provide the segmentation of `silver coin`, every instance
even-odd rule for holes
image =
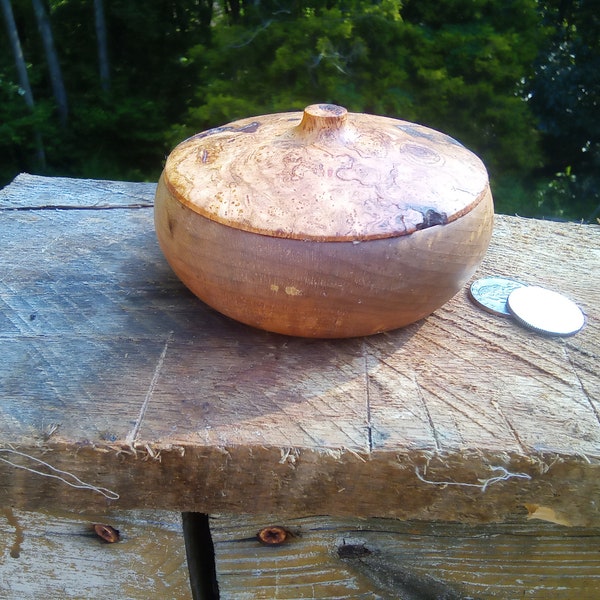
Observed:
[[[568,336],[577,333],[585,325],[585,318],[580,308],[573,301],[558,293],[535,285],[514,290],[509,296],[507,305],[512,315],[521,323],[527,327],[539,332],[551,335]]]
[[[472,301],[481,308],[493,314],[504,316],[510,316],[507,306],[507,301],[509,296],[514,290],[526,286],[518,281],[501,277],[487,277],[476,280],[472,283],[469,289],[469,294]]]

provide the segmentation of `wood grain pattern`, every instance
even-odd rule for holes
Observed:
[[[109,515],[79,514],[60,512],[27,512],[0,507],[0,598],[30,600],[42,598],[59,598],[63,600],[90,598],[118,598],[122,600],[138,600],[150,598],[167,598],[171,600],[191,599],[181,525],[179,515],[155,511],[122,511]],[[92,528],[94,522],[108,523],[119,530],[121,541],[114,543],[106,543],[96,536]]]
[[[1,267],[0,292],[0,505],[34,508],[85,506],[94,510],[145,506],[204,512],[253,512],[295,516],[322,514],[472,522],[504,521],[528,514],[574,525],[600,525],[596,499],[600,491],[599,281],[594,275],[600,258],[600,227],[497,216],[490,250],[476,276],[503,275],[555,289],[574,299],[588,316],[584,330],[570,339],[543,337],[478,309],[467,299],[466,288],[433,315],[402,330],[367,338],[335,341],[304,340],[266,333],[235,323],[205,306],[183,287],[164,261],[154,237],[151,209],[137,206],[151,203],[154,186],[53,179],[22,175],[0,194]],[[13,448],[120,496],[112,500],[89,488],[76,489],[50,475],[49,467],[10,452]],[[77,210],[49,209],[49,193],[62,202],[59,189],[80,205]]]
[[[156,197],[155,219],[157,235],[161,248],[177,275],[200,299],[224,314],[246,324],[280,334],[317,338],[339,338],[363,336],[398,328],[424,318],[457,293],[482,261],[491,236],[493,211],[490,194],[467,215],[442,227],[430,227],[411,235],[371,240],[359,243],[306,241],[266,236],[235,229],[207,219],[184,206],[166,191],[167,185],[161,177]]]
[[[434,225],[458,220],[481,202],[491,203],[487,171],[481,160],[457,141],[442,133],[417,124],[381,116],[347,112],[345,108],[333,105],[310,105],[302,112],[281,113],[251,117],[199,133],[180,143],[168,156],[163,174],[164,186],[177,202],[213,221],[241,230],[276,237],[306,241],[362,241],[407,235]]]
[[[445,523],[402,522],[384,519],[350,520],[317,517],[308,519],[270,520],[266,517],[236,518],[213,516],[211,522],[217,557],[220,598],[226,600],[321,598],[403,600],[445,599],[450,600],[519,600],[523,598],[542,600],[575,600],[596,598],[600,584],[600,560],[597,549],[600,542],[600,530],[565,529],[558,526],[521,523],[469,526]],[[266,547],[257,541],[256,534],[261,528],[275,523],[291,531],[287,542],[278,547]]]

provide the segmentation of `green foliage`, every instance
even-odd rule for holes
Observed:
[[[568,165],[563,172],[556,173],[554,177],[539,185],[536,195],[537,205],[537,212],[532,216],[549,216],[569,220],[576,220],[583,219],[592,223],[600,214],[600,190],[598,186],[598,180],[597,171],[577,176]]]
[[[24,92],[8,75],[0,70],[0,182],[9,180],[20,170],[29,166],[39,170],[45,168],[37,156],[36,137],[35,132],[45,130],[47,123],[51,120],[52,108],[51,103],[45,102],[37,105],[33,111],[28,108],[24,100]]]
[[[299,110],[312,102],[334,102],[350,109],[414,120],[451,134],[481,155],[493,175],[527,173],[542,164],[534,120],[526,102],[519,95],[519,81],[527,76],[538,49],[539,28],[535,2],[489,0],[437,3],[387,1],[379,3],[356,0],[352,2],[302,2],[279,14],[258,11],[256,3],[246,20],[243,14],[233,22],[225,13],[215,27],[210,45],[192,48],[188,56],[199,77],[195,98],[186,114],[185,125],[174,129],[172,139],[244,116],[283,110]]]
[[[538,120],[544,159],[540,176],[549,182],[538,193],[540,211],[550,211],[558,216],[576,217],[592,220],[600,213],[600,125],[598,105],[600,94],[600,15],[597,2],[588,0],[549,0],[543,3],[542,19],[550,34],[540,50],[533,75],[526,83],[525,89],[533,112]]]
[[[8,40],[0,37],[0,185],[22,170],[65,175],[122,179],[156,179],[170,148],[188,135],[238,118],[271,112],[298,110],[314,102],[337,103],[352,111],[379,114],[418,122],[448,133],[479,154],[490,171],[497,211],[587,219],[600,205],[597,176],[600,146],[596,103],[600,86],[598,18],[590,0],[353,0],[168,0],[153,4],[138,0],[105,0],[110,78],[110,91],[101,91],[93,3],[89,0],[48,0],[51,22],[69,99],[70,113],[66,128],[59,124],[36,22],[29,0],[11,0],[33,90],[35,108],[30,111],[20,95]],[[40,139],[48,162],[40,162]]]

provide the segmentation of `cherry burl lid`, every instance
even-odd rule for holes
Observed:
[[[307,107],[303,112],[281,113],[244,119],[197,134],[178,145],[168,157],[163,177],[169,191],[182,203],[194,211],[214,221],[242,230],[283,238],[324,241],[356,241],[401,236],[458,219],[479,203],[488,191],[488,175],[480,159],[451,137],[421,125],[385,117],[354,113],[335,105],[317,104]]]

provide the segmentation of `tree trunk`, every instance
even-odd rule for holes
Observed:
[[[39,30],[44,46],[53,92],[57,106],[60,122],[63,127],[66,126],[68,115],[68,105],[66,92],[63,81],[62,74],[55,47],[49,18],[45,8],[41,0],[32,0],[32,2]]]
[[[103,0],[94,0],[95,22],[97,40],[98,58],[101,88],[106,93],[110,91],[110,73],[108,53],[107,34],[105,16],[104,5]]]
[[[30,110],[34,110],[34,100],[20,41],[10,0],[0,0],[0,4],[3,12],[6,25],[7,33],[13,53],[20,87],[23,91],[23,96],[26,104]],[[40,167],[45,168],[46,163],[43,142],[41,134],[37,130],[34,132],[36,149],[36,157]]]
[[[225,11],[229,16],[232,23],[238,23],[240,19],[241,9],[240,4],[240,0],[226,0],[224,4]]]

